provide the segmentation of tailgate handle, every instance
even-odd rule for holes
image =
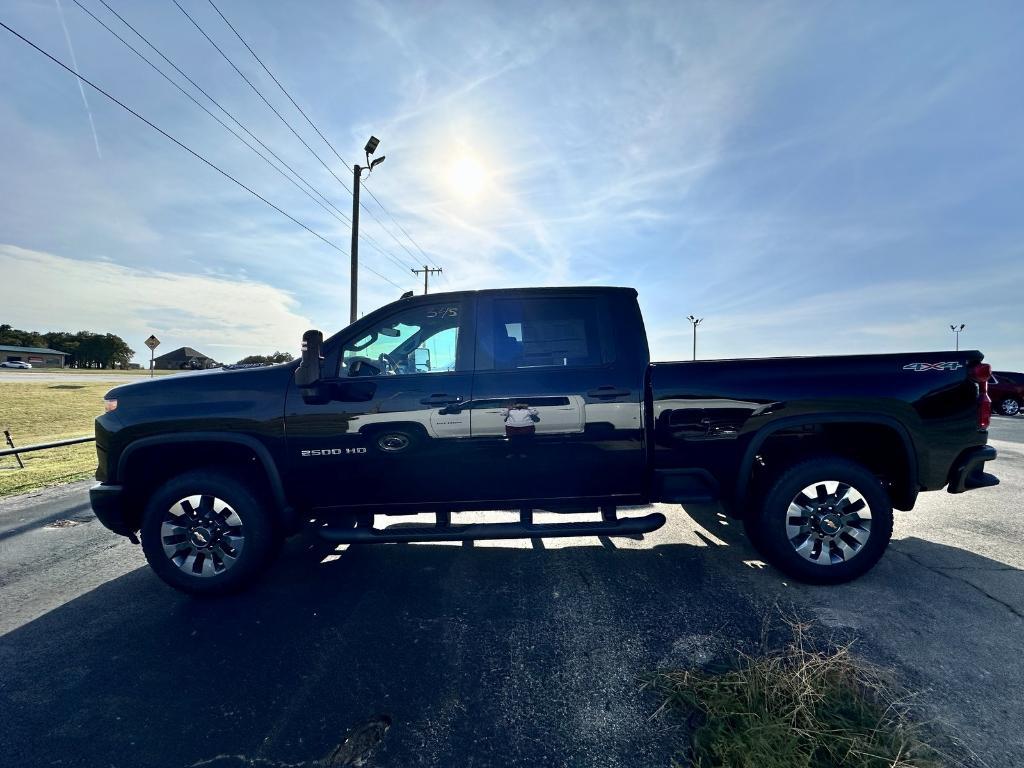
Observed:
[[[598,399],[609,398],[615,398],[624,397],[630,395],[631,391],[627,389],[621,389],[611,386],[604,386],[590,390],[586,393],[589,397]]]
[[[456,404],[461,402],[462,398],[458,396],[453,396],[443,393],[436,393],[420,400],[422,405],[442,406]]]

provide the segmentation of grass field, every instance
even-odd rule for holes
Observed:
[[[115,385],[108,382],[89,383],[80,381],[67,383],[37,382],[0,383],[0,429],[9,429],[17,446],[66,438],[93,435],[93,420],[103,411],[102,396]],[[15,457],[0,457],[0,497],[30,491],[38,488],[87,478],[94,473],[96,465],[95,449],[92,442],[21,455],[26,469],[19,469]]]

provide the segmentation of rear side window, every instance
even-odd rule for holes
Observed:
[[[538,368],[596,366],[614,360],[610,332],[601,332],[607,325],[604,321],[604,302],[596,297],[498,299],[494,301],[490,328],[481,328],[481,343],[486,358],[492,359],[494,369],[501,370]]]

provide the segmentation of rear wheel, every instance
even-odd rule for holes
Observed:
[[[1011,397],[1001,401],[999,405],[999,409],[1002,414],[1009,416],[1015,416],[1019,414],[1021,409],[1021,403],[1016,399]]]
[[[152,495],[146,507],[141,528],[142,548],[149,564],[162,580],[179,590],[194,594],[220,594],[239,590],[251,583],[267,565],[275,552],[279,536],[272,522],[269,511],[243,483],[225,474],[199,470],[183,474],[167,482]]]
[[[891,501],[878,479],[862,465],[841,458],[817,458],[797,464],[782,474],[769,491],[759,514],[750,521],[759,550],[779,569],[796,579],[810,583],[833,584],[855,579],[872,568],[884,553],[892,534],[893,516]]]

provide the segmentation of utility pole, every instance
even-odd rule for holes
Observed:
[[[956,342],[956,351],[960,350],[959,349],[959,337],[960,333],[964,331],[967,326],[962,323],[958,326],[951,324],[949,329],[955,334]]]
[[[373,168],[386,160],[384,155],[371,161],[370,157],[375,151],[379,143],[377,137],[371,136],[364,148],[366,156],[366,168],[354,163],[353,170],[353,199],[351,241],[350,282],[350,324],[355,322],[357,318],[358,274],[358,241],[360,194],[362,171],[372,172]]]
[[[693,326],[693,360],[696,361],[697,333],[697,327],[703,320],[703,318],[697,318],[693,315],[691,315],[687,318]]]
[[[443,268],[430,268],[428,265],[424,264],[422,269],[412,269],[411,271],[417,275],[421,273],[424,275],[424,295],[427,295],[429,283],[428,284],[430,274],[439,274],[443,272]]]

